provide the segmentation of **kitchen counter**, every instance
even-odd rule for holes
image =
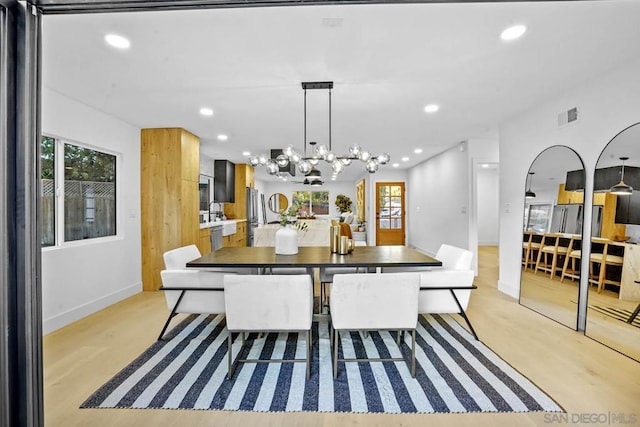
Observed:
[[[223,236],[227,236],[235,234],[237,229],[237,224],[242,222],[246,222],[246,219],[232,219],[230,220],[225,220],[206,222],[200,224],[200,229],[209,228],[217,226],[223,226]]]
[[[224,220],[216,221],[205,222],[200,224],[200,229],[214,227],[212,226],[230,224],[235,223],[244,222],[248,221],[245,219],[232,219],[228,220]]]

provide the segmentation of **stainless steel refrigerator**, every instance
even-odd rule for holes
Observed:
[[[255,230],[258,226],[258,206],[259,194],[258,190],[252,188],[246,187],[246,208],[247,230],[247,246],[254,246],[254,240]]]
[[[572,204],[570,205],[558,205],[554,206],[552,214],[550,232],[556,233],[582,234],[583,212],[583,204]]]
[[[573,204],[571,205],[556,205],[553,209],[550,232],[576,234],[582,234],[583,214],[583,204]],[[593,206],[591,228],[592,237],[600,237],[601,233],[602,215],[602,206]]]

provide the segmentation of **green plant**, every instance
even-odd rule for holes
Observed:
[[[348,196],[341,194],[339,194],[336,198],[335,203],[336,207],[337,207],[340,213],[350,212],[351,211],[352,201]]]
[[[304,231],[308,230],[308,224],[298,221],[290,221],[288,217],[296,217],[298,213],[299,207],[297,204],[292,204],[287,211],[284,209],[279,211],[279,221],[282,227],[284,227],[288,224],[291,224],[298,229]]]

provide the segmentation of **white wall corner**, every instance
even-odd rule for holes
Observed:
[[[498,283],[498,290],[511,297],[517,299],[519,299],[519,286],[513,286],[512,284],[499,280]]]

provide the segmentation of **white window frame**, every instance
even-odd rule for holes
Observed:
[[[55,139],[54,150],[54,163],[55,195],[54,199],[55,213],[55,241],[53,245],[40,248],[44,251],[50,251],[63,248],[73,247],[96,244],[119,240],[123,240],[124,236],[122,232],[122,214],[121,175],[123,160],[123,155],[119,152],[57,136],[49,133],[43,132],[43,136]],[[69,241],[65,241],[64,204],[65,191],[64,188],[64,144],[69,144],[114,156],[116,165],[115,183],[116,187],[116,207],[115,211],[116,221],[116,234],[108,236]]]

